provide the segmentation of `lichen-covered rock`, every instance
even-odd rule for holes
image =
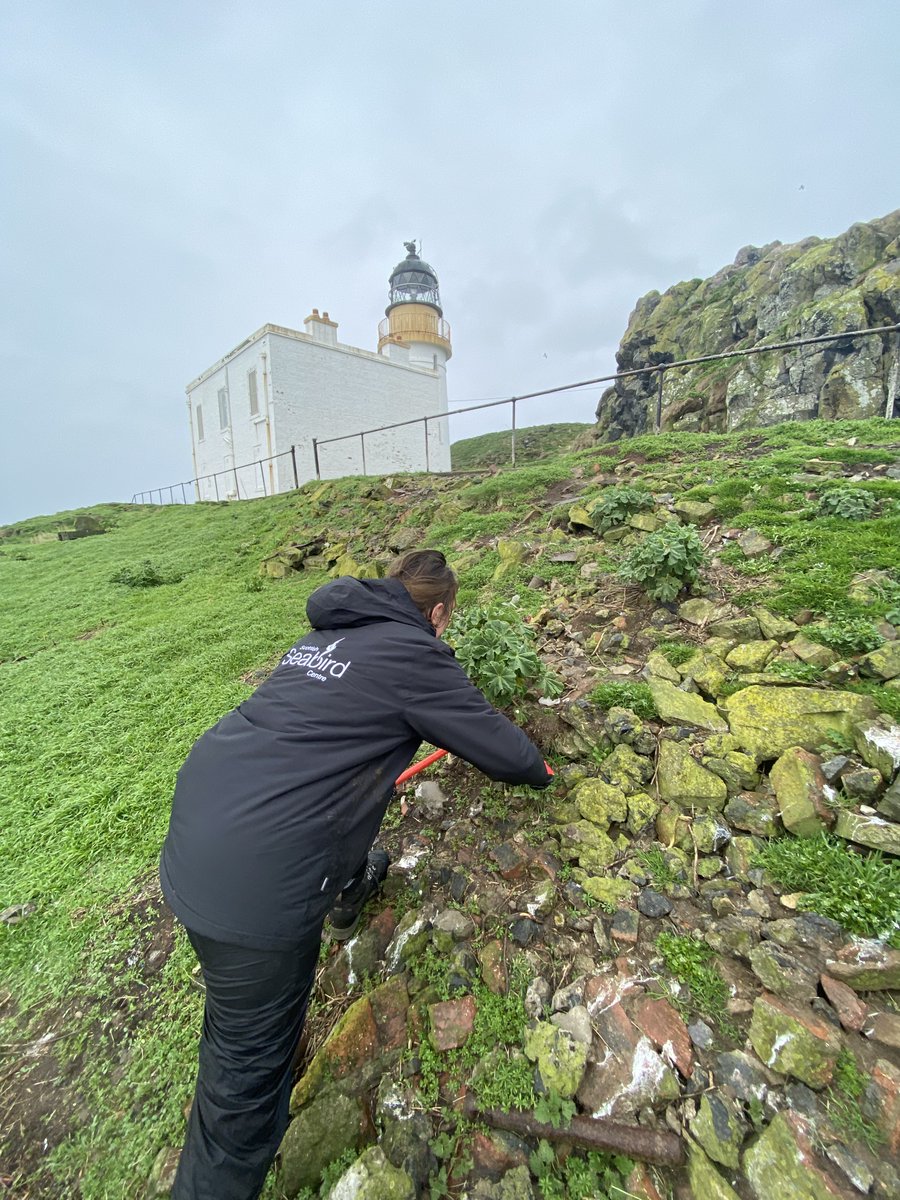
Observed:
[[[692,524],[701,525],[712,517],[715,512],[715,507],[707,502],[688,500],[677,501],[674,505],[674,511],[685,521]]]
[[[805,664],[821,668],[827,668],[838,662],[838,655],[827,647],[806,637],[802,634],[798,634],[791,642],[791,653]]]
[[[750,948],[749,957],[751,968],[766,990],[785,999],[800,1002],[810,1002],[816,995],[819,974],[814,964],[800,956],[796,950],[789,950],[771,941],[762,941]]]
[[[639,792],[627,797],[627,817],[626,826],[630,833],[637,834],[650,825],[654,823],[661,808],[661,804],[655,797],[643,792]]]
[[[900,825],[875,815],[869,816],[843,810],[838,815],[834,828],[835,834],[865,847],[894,855],[900,855]]]
[[[637,749],[626,743],[620,743],[599,767],[599,776],[628,795],[632,794],[648,784],[653,777],[654,769],[652,760],[646,755],[638,753]],[[653,748],[655,751],[655,738]]]
[[[720,706],[728,721],[731,731],[743,748],[760,762],[771,761],[793,745],[812,751],[824,749],[834,736],[850,739],[857,724],[876,716],[874,703],[866,696],[832,690],[801,687],[778,687],[750,686],[725,699]]]
[[[689,1142],[688,1147],[689,1160],[688,1165],[688,1176],[693,1200],[740,1200],[737,1193],[726,1181],[703,1151]]]
[[[657,772],[657,783],[661,799],[667,802],[671,801],[684,808],[695,808],[720,810],[724,808],[727,798],[727,789],[725,783],[715,775],[701,766],[682,743],[664,739],[660,744]]]
[[[724,781],[730,795],[755,788],[759,782],[759,775],[755,768],[754,760],[749,756],[736,751],[727,753],[723,758],[714,758],[704,757],[703,766]]]
[[[694,655],[681,666],[680,671],[684,678],[690,679],[707,695],[715,698],[720,695],[726,679],[729,673],[729,669],[723,658],[711,652],[701,651]]]
[[[363,995],[349,1007],[294,1088],[291,1099],[291,1110],[296,1111],[306,1104],[328,1082],[342,1079],[371,1059],[378,1049],[378,1031],[369,997]]]
[[[733,640],[737,643],[744,643],[759,640],[761,632],[758,621],[753,616],[743,616],[716,621],[710,627],[710,634],[714,637],[719,637]]]
[[[680,618],[690,624],[700,626],[706,626],[712,621],[723,619],[728,610],[721,605],[716,604],[709,600],[702,598],[693,598],[680,604],[677,611]]]
[[[317,1188],[323,1169],[348,1150],[357,1148],[362,1144],[366,1123],[366,1117],[360,1100],[330,1087],[321,1093],[296,1116],[289,1126],[280,1148],[282,1167],[282,1186],[287,1196],[293,1196],[304,1187]]]
[[[868,765],[877,769],[886,781],[890,782],[900,766],[900,727],[887,725],[879,721],[863,722],[856,728],[854,738],[856,749]]]
[[[895,265],[900,215],[895,212],[877,220],[854,226],[833,239],[807,238],[794,244],[747,248],[709,279],[678,282],[661,295],[653,291],[637,301],[616,356],[623,376],[601,395],[597,411],[600,437],[611,441],[652,430],[656,417],[658,376],[627,372],[654,363],[699,357],[757,344],[764,338],[793,339],[900,321],[900,291]],[[837,355],[829,344],[805,346],[798,350],[697,365],[665,377],[661,418],[662,430],[719,431],[759,427],[790,419],[861,418],[883,415],[892,362],[873,338],[859,338]]]
[[[650,678],[649,685],[655,705],[661,719],[672,724],[686,725],[713,732],[728,732],[728,726],[713,705],[703,700],[698,694],[685,692],[663,679]]]
[[[379,1145],[368,1148],[337,1181],[327,1194],[327,1200],[416,1200],[416,1187],[410,1175],[402,1169],[393,1166]]]
[[[587,1062],[588,1046],[580,1041],[576,1041],[568,1031],[548,1022],[539,1022],[525,1033],[524,1050],[527,1057],[536,1064],[542,1083],[546,1091],[556,1091],[561,1097],[570,1098],[575,1095],[581,1083]]]
[[[611,824],[625,821],[627,813],[627,801],[624,791],[619,787],[600,779],[588,779],[578,785],[573,795],[573,799],[583,817],[602,830],[608,829]]]
[[[737,1169],[740,1164],[740,1152],[745,1136],[745,1127],[736,1106],[726,1098],[710,1092],[702,1097],[698,1114],[690,1124],[690,1132],[712,1160],[728,1168]]]
[[[887,681],[900,675],[900,641],[887,642],[879,648],[863,656],[858,662],[860,673],[866,676]]]
[[[751,608],[751,613],[757,620],[764,638],[782,642],[790,639],[799,631],[799,626],[794,622],[786,618],[777,615],[762,607]]]
[[[739,644],[728,654],[725,661],[732,669],[744,671],[761,671],[779,649],[779,645],[776,641],[768,640],[756,640]]]
[[[819,1089],[831,1082],[835,1065],[842,1046],[840,1034],[809,1009],[764,993],[758,997],[754,1004],[749,1036],[750,1043],[762,1062],[771,1069],[798,1079],[810,1087]]]
[[[790,1112],[777,1114],[755,1143],[744,1154],[744,1169],[757,1200],[849,1200],[848,1193],[839,1187],[820,1167],[814,1148],[816,1140],[813,1125],[798,1113]]]
[[[777,802],[767,794],[749,791],[732,797],[726,806],[723,815],[730,825],[761,837],[772,837],[778,832],[779,820]]]
[[[834,823],[834,812],[827,802],[836,795],[825,781],[819,759],[800,747],[796,746],[786,749],[770,770],[770,780],[775,789],[781,819],[785,827],[796,836],[809,837],[819,834]]]
[[[606,869],[615,859],[618,852],[616,845],[601,827],[587,818],[556,827],[554,831],[560,842],[560,855],[570,861],[576,860],[586,872],[596,874]]]

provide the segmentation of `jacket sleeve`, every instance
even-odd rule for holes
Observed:
[[[494,780],[543,788],[551,782],[542,754],[525,733],[492,706],[451,655],[441,648],[436,648],[421,665],[414,668],[415,678],[407,681],[407,702],[403,717],[421,738],[466,760]]]

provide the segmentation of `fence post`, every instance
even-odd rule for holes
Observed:
[[[365,452],[364,432],[360,432],[362,463],[362,472],[364,476],[367,475]]]
[[[185,484],[183,481],[180,485],[182,493],[182,503],[187,504],[185,488]]]
[[[263,469],[263,460],[258,460],[257,465],[259,466],[261,478],[263,495],[266,495],[265,475]]]
[[[233,469],[234,480],[235,482],[236,498],[240,501],[240,496],[239,483],[237,474],[236,465]]]
[[[213,473],[214,485],[215,489],[216,501],[219,502],[219,494],[217,478],[217,473]]]
[[[321,479],[320,467],[318,451],[318,443],[316,438],[312,438],[312,447],[313,451],[316,476],[317,480]]]
[[[428,417],[423,418],[425,433],[425,456],[426,472],[430,472],[430,463],[428,427]]]
[[[296,457],[296,447],[292,443],[291,450],[292,465],[295,489],[299,488],[299,481]],[[315,448],[315,439],[313,439],[313,444]],[[318,460],[317,462],[317,476],[318,474]]]
[[[511,466],[515,468],[516,462],[516,399],[514,396],[511,401],[512,415],[511,440]]]
[[[661,420],[663,396],[664,369],[660,368],[658,374],[658,382],[656,410],[655,432],[658,433],[661,431]]]

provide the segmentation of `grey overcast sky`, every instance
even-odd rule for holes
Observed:
[[[110,500],[191,476],[185,383],[267,321],[299,328],[313,306],[330,311],[343,342],[374,350],[390,272],[413,236],[437,271],[455,348],[447,374],[452,406],[609,373],[630,312],[640,294],[719,269],[745,244],[836,233],[900,206],[900,6],[896,0],[639,0],[449,0],[445,3],[155,0],[151,3],[30,0],[4,6],[0,21],[2,433],[0,437],[0,522]],[[519,422],[593,419],[596,391],[528,405]],[[498,412],[453,421],[453,439],[499,426],[505,417]]]

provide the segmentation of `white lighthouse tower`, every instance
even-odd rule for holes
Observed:
[[[446,364],[452,353],[449,323],[443,319],[437,276],[433,268],[419,257],[414,240],[403,244],[408,252],[406,258],[395,267],[389,279],[390,289],[386,316],[379,326],[378,351],[393,356],[394,346],[407,348],[409,366],[433,370],[438,372],[442,411],[447,411]]]

